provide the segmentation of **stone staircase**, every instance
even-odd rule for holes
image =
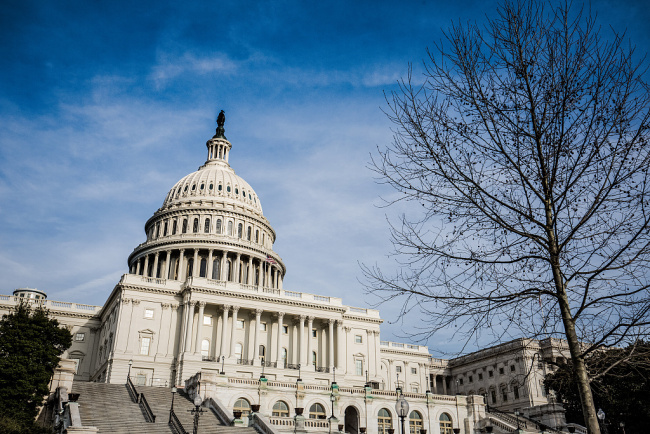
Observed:
[[[156,418],[156,423],[147,423],[139,405],[132,401],[125,385],[87,382],[74,382],[71,392],[80,394],[78,402],[82,425],[98,427],[100,433],[133,434],[152,434],[163,433],[168,434],[172,432],[168,424],[172,396],[170,388],[135,386],[139,392],[144,394]],[[231,427],[222,425],[212,411],[204,408],[205,412],[201,416],[199,420],[199,432],[209,434],[257,434],[254,428]],[[174,401],[174,410],[186,431],[191,433],[193,428],[193,417],[190,411],[195,407],[185,394],[181,392],[176,394]]]

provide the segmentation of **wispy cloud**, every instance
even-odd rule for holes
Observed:
[[[172,80],[178,77],[186,74],[193,75],[202,75],[218,73],[221,74],[232,74],[236,72],[237,68],[237,63],[232,60],[224,53],[220,53],[210,56],[200,56],[193,53],[186,52],[180,56],[176,56],[164,53],[158,55],[157,63],[153,66],[150,74],[148,78],[154,82],[157,89],[163,88]]]

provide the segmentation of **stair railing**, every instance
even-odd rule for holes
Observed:
[[[181,423],[179,419],[177,417],[173,409],[170,409],[170,413],[168,425],[169,425],[174,433],[175,434],[189,434],[184,428]]]
[[[127,381],[126,385],[130,396],[134,403],[137,403],[143,412],[145,416],[145,420],[150,423],[155,423],[156,416],[153,413],[143,393],[138,393],[130,377],[127,377]]]

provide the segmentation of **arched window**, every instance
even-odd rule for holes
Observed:
[[[233,411],[241,411],[242,415],[242,416],[247,417],[250,413],[250,403],[244,398],[239,398],[235,403],[233,407]]]
[[[203,339],[201,345],[201,355],[204,357],[208,357],[209,355],[210,345],[210,341],[206,339]]]
[[[255,242],[258,243],[259,243],[259,230],[256,230],[255,233]]]
[[[163,236],[167,236],[168,230],[168,223],[166,220],[164,224]]]
[[[251,236],[252,228],[249,226],[247,229],[247,240],[250,241],[251,241]]]
[[[318,403],[314,403],[310,408],[309,411],[309,418],[312,419],[324,419],[326,418],[324,406]]]
[[[200,262],[200,277],[206,277],[207,273],[207,260],[204,258],[202,258]]]
[[[227,281],[233,281],[233,275],[232,277],[233,271],[232,262],[229,258],[226,263],[227,267],[226,271]]]
[[[513,395],[515,400],[520,398],[518,385],[517,383],[514,383],[510,386],[512,386]]]
[[[242,353],[243,347],[241,343],[237,343],[235,346],[235,355],[238,360],[241,360],[242,358]]]
[[[216,226],[216,232],[217,234],[221,234],[222,230],[222,223],[221,219],[217,219]]]
[[[228,225],[227,230],[229,236],[232,236],[233,234],[233,223],[232,221],[228,221]]]
[[[316,367],[317,363],[317,354],[314,350],[314,352],[312,352],[312,365]]]
[[[265,360],[265,346],[263,345],[259,345],[259,358],[262,364],[264,364]]]
[[[220,260],[214,258],[213,263],[212,275],[211,277],[212,279],[217,280],[219,279],[220,271]]]
[[[281,401],[277,401],[274,405],[273,407],[272,416],[277,417],[289,417],[289,410],[288,406],[285,402]]]
[[[386,409],[380,409],[378,413],[378,434],[388,434],[388,429],[392,428],[392,418],[390,412]]]
[[[156,226],[156,237],[157,239],[160,235],[160,223],[157,223]]]
[[[182,229],[182,233],[187,233],[187,219],[185,219],[183,220]]]
[[[177,231],[177,220],[175,220],[173,221],[172,230],[172,235],[175,235]]]
[[[453,434],[453,430],[452,421],[451,417],[446,413],[442,413],[439,419],[440,425],[440,434]]]
[[[229,194],[231,191],[231,187],[228,185],[226,189]]]
[[[198,233],[199,222],[198,218],[195,218],[193,224],[193,233]]]
[[[240,223],[238,225],[238,238],[242,238],[243,234],[243,225],[244,224]]]
[[[208,218],[206,218],[204,226],[204,233],[209,233],[210,231],[210,219]]]
[[[282,362],[282,366],[286,368],[287,362],[287,348],[282,348],[281,356]]]
[[[423,426],[423,420],[421,414],[417,411],[412,411],[409,416],[409,429],[411,434],[419,434]]]
[[[193,275],[193,258],[189,258],[188,261],[187,272],[185,278],[189,277]]]
[[[219,184],[218,187],[218,191],[222,191],[222,184]]]

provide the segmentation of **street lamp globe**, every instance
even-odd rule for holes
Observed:
[[[201,406],[202,402],[203,402],[201,396],[198,394],[197,394],[194,399],[194,405],[198,407]]]
[[[606,416],[604,411],[603,410],[599,408],[598,413],[597,411],[597,416],[598,418],[601,422],[604,421],[605,417]]]
[[[395,407],[398,416],[403,418],[408,416],[409,409],[409,405],[405,398],[402,395],[397,401]]]

